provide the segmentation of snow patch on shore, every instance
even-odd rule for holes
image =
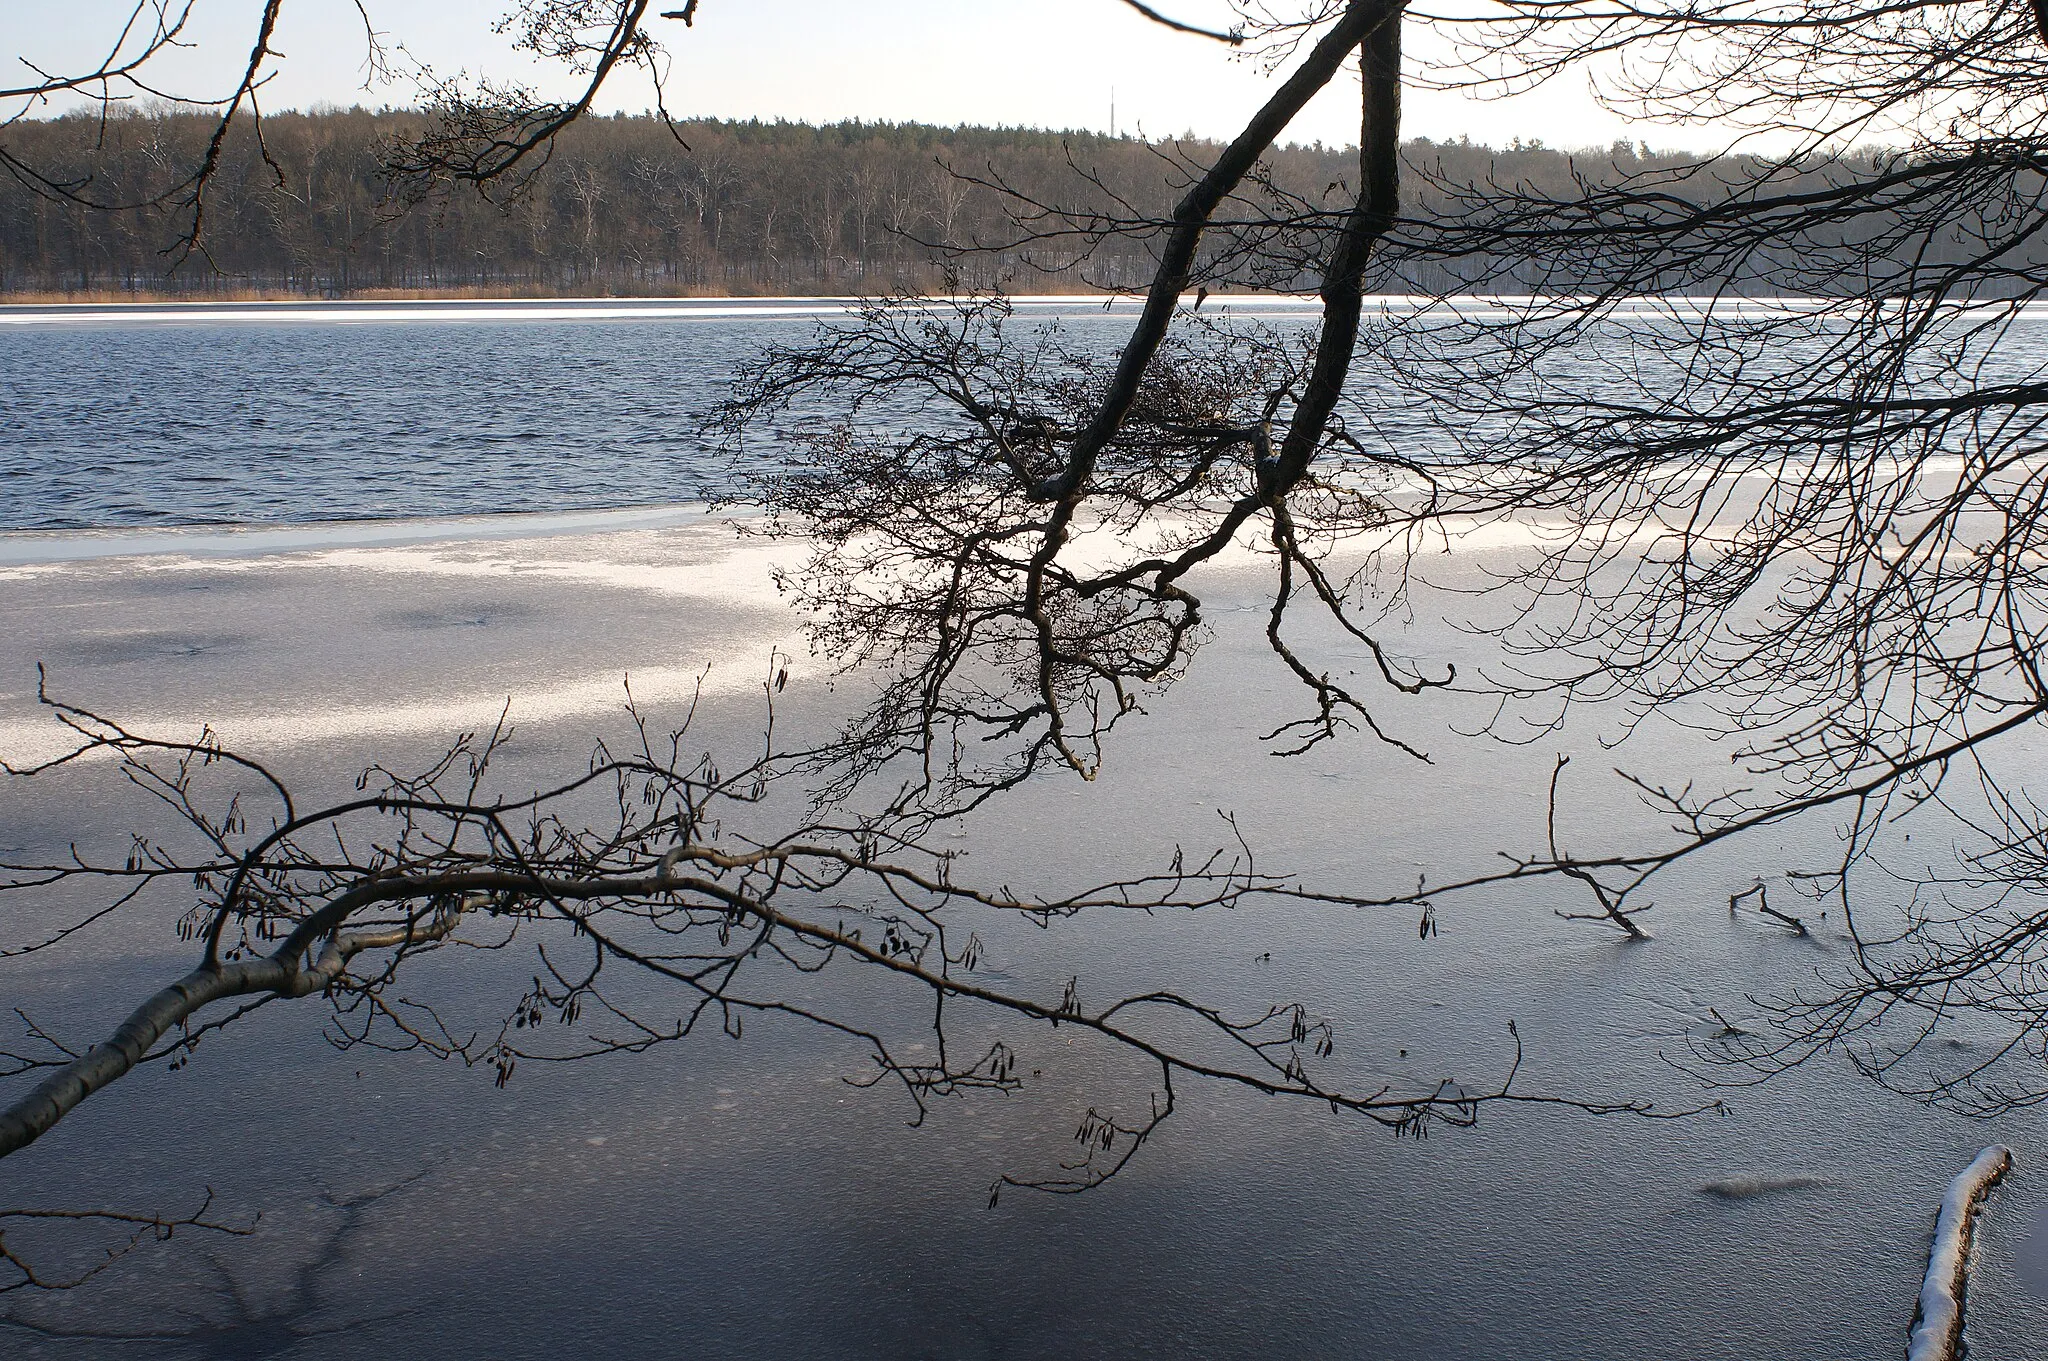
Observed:
[[[1908,1345],[1908,1361],[1953,1361],[1962,1354],[1963,1314],[1971,1240],[1976,1217],[1989,1191],[2006,1175],[2013,1163],[2012,1151],[2001,1143],[1986,1147],[1949,1186],[1938,1215],[1929,1260]]]

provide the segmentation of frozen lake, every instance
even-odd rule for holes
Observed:
[[[1417,1142],[1332,1114],[1200,1085],[1129,1172],[1086,1196],[985,1195],[996,1175],[1044,1169],[1068,1148],[1076,1110],[1029,1094],[946,1102],[918,1129],[897,1094],[848,1088],[860,1048],[776,1025],[573,1066],[523,1066],[511,1084],[416,1056],[333,1050],[317,1002],[276,1007],[206,1044],[186,1070],[137,1072],[0,1168],[0,1201],[187,1208],[210,1185],[228,1212],[263,1215],[251,1239],[178,1238],[70,1296],[17,1303],[0,1331],[22,1356],[949,1357],[1829,1358],[1902,1354],[1934,1213],[1949,1178],[1994,1139],[2019,1158],[1983,1222],[1969,1324],[1974,1357],[2035,1357],[2048,1333],[2048,1125],[2037,1111],[1969,1122],[1875,1090],[1839,1063],[1816,1062],[1761,1087],[1711,1091],[1670,1061],[1757,995],[1843,961],[1838,933],[1800,939],[1726,902],[1791,844],[1765,839],[1690,867],[1659,891],[1643,945],[1553,915],[1572,901],[1553,888],[1444,900],[1430,940],[1411,916],[1281,904],[1218,915],[1095,922],[997,942],[991,965],[1025,982],[1165,977],[1231,1006],[1297,996],[1334,1020],[1340,1060],[1385,1073],[1494,1077],[1521,1031],[1533,1089],[1685,1107],[1721,1098],[1728,1113],[1665,1121],[1512,1108]],[[313,784],[342,789],[367,760],[410,761],[512,701],[522,771],[561,770],[619,722],[620,677],[659,715],[679,712],[709,664],[706,741],[744,740],[771,647],[800,645],[767,573],[791,548],[736,538],[731,523],[683,508],[477,522],[421,519],[515,506],[554,513],[682,500],[690,452],[663,443],[663,422],[714,396],[730,357],[714,319],[584,320],[58,325],[0,331],[0,386],[43,392],[25,427],[61,444],[63,389],[22,347],[125,395],[121,366],[155,344],[184,354],[159,395],[292,363],[305,422],[324,410],[335,469],[386,456],[407,407],[428,400],[440,446],[403,445],[350,503],[340,474],[234,475],[256,438],[217,430],[232,382],[192,416],[193,468],[225,459],[224,523],[391,517],[392,524],[252,532],[137,530],[147,479],[77,471],[8,486],[10,525],[96,532],[0,535],[0,756],[47,752],[54,734],[32,704],[38,660],[59,693],[146,726],[215,728]],[[1259,579],[1228,564],[1206,582],[1219,635],[1186,682],[1124,733],[1100,781],[1040,780],[965,830],[968,870],[994,881],[1057,866],[1080,874],[1216,843],[1218,810],[1234,812],[1268,866],[1367,892],[1532,845],[1552,752],[1450,736],[1472,716],[1451,696],[1387,711],[1435,764],[1353,741],[1281,762],[1257,742],[1286,696],[1260,640]],[[8,968],[5,1002],[66,1033],[90,1034],[190,963],[169,929],[150,939],[93,932]],[[117,833],[91,771],[43,786],[0,785],[0,845],[23,852]],[[488,430],[552,432],[465,466],[464,426],[568,325],[608,356]],[[1028,1060],[1107,1103],[1145,1100],[1145,1074],[1059,1034],[1023,1035]],[[434,959],[421,984],[486,1016],[525,986],[526,958]],[[789,688],[789,723],[827,723],[859,689],[801,663]],[[606,499],[590,470],[674,458],[660,495]],[[1641,769],[1684,772],[1704,758],[1678,734],[1649,728],[1625,752]],[[1422,611],[1410,643],[1428,655],[1463,657],[1475,646]],[[1512,547],[1446,552],[1439,584],[1469,584]],[[1609,789],[1575,814],[1587,835],[1628,803]],[[66,521],[67,477],[115,485]],[[1733,1198],[1704,1189],[1734,1177],[1782,1188]],[[763,335],[809,318],[747,321]],[[0,911],[9,943],[31,925]]]

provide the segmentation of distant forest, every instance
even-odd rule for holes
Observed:
[[[163,249],[179,230],[168,212],[103,213],[35,194],[18,181],[0,181],[0,295],[191,292],[350,296],[390,291],[536,295],[706,295],[874,293],[939,286],[949,257],[935,243],[1000,243],[1011,235],[1004,196],[962,176],[994,179],[1060,207],[1108,208],[1117,201],[1164,214],[1183,182],[1170,157],[1205,161],[1219,148],[1204,142],[1152,143],[1097,134],[914,125],[686,122],[672,130],[653,116],[602,117],[573,125],[527,190],[503,205],[456,193],[398,212],[380,172],[380,144],[418,122],[419,114],[354,110],[266,115],[261,126],[267,165],[249,128],[238,129],[207,200],[208,253],[171,270]],[[197,159],[212,125],[198,113],[162,113],[18,123],[5,132],[10,151],[101,197],[137,201],[161,194]],[[1418,140],[1406,145],[1409,162],[1454,182],[1493,179],[1569,195],[1574,171],[1598,178],[1655,164],[1646,148],[1616,147],[1576,158],[1538,144],[1505,149]],[[1048,291],[1137,284],[1151,272],[1144,241],[1120,241],[1078,265],[1065,257],[996,250],[955,260],[964,282]],[[1272,181],[1317,202],[1326,188],[1356,175],[1355,152],[1315,145],[1281,148],[1269,160]],[[1425,174],[1411,197],[1426,215],[1432,198]],[[1447,277],[1409,279],[1423,288],[1449,284]]]

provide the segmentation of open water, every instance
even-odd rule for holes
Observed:
[[[0,307],[0,530],[302,523],[664,505],[702,499],[721,488],[722,458],[698,434],[698,418],[725,395],[735,370],[766,345],[795,343],[845,311],[842,304],[772,299],[751,301],[172,305],[111,308]],[[1022,303],[1020,316],[1064,323],[1109,341],[1127,329],[1136,307],[1075,300]],[[1303,314],[1296,306],[1250,305],[1262,315]]]

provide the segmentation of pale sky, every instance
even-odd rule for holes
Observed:
[[[651,26],[674,56],[668,105],[678,116],[826,122],[850,119],[1108,129],[1113,96],[1120,131],[1228,137],[1271,91],[1273,78],[1214,41],[1170,32],[1142,19],[1118,0],[701,0],[695,28],[656,19]],[[1518,136],[1565,148],[1603,146],[1623,135],[1665,145],[1661,130],[1630,126],[1596,105],[1578,79],[1504,102],[1412,91],[1403,117],[1406,136],[1503,144]],[[265,109],[412,102],[409,82],[363,89],[365,44],[355,0],[290,0],[276,46],[286,56],[264,98]],[[435,70],[536,80],[538,72],[490,30],[509,0],[364,0],[375,26]],[[130,0],[0,0],[0,52],[11,69],[0,88],[28,79],[22,59],[57,70],[110,46]],[[248,53],[257,6],[249,0],[198,0],[191,36],[197,45],[164,64],[165,88],[181,95],[225,92]],[[1349,88],[1333,88],[1298,118],[1286,140],[1350,144],[1357,139],[1356,101]],[[652,103],[645,81],[630,76],[609,87],[601,109],[637,111]],[[1186,20],[1228,25],[1231,10],[1218,0],[1172,0],[1167,11]],[[567,89],[562,77],[548,74],[543,88]]]

